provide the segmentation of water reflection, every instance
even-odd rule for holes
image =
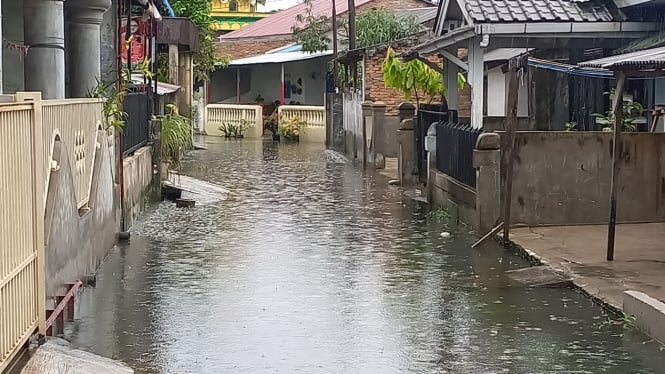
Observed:
[[[127,362],[140,373],[302,372],[307,373],[596,373],[654,373],[665,363],[657,345],[642,335],[618,326],[601,327],[602,312],[582,296],[568,290],[546,289],[530,290],[506,288],[502,272],[527,265],[520,259],[493,246],[471,251],[466,227],[444,227],[421,207],[407,201],[381,177],[338,163],[316,146],[208,140],[209,150],[193,153],[183,166],[186,174],[222,185],[234,192],[232,199],[186,210],[163,202],[136,227],[131,245],[117,248],[100,271],[97,288],[88,288],[79,300],[77,321],[67,331],[68,338],[79,347]],[[449,239],[440,237],[442,229],[453,232]]]

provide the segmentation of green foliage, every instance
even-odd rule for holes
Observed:
[[[171,112],[163,116],[162,121],[161,141],[162,143],[162,157],[172,164],[176,164],[179,162],[182,152],[193,149],[193,142],[191,128],[189,119],[179,114],[176,106],[172,104],[167,105]]]
[[[358,14],[356,18],[356,43],[358,48],[376,45],[405,38],[424,30],[415,17],[406,17],[399,20],[392,11],[384,9],[372,9]],[[302,45],[303,51],[315,53],[330,49],[331,39],[327,36],[331,30],[331,18],[327,15],[313,15],[310,0],[305,0],[307,7],[304,13],[296,16],[296,25],[292,27],[294,41]],[[339,18],[339,29],[347,38],[349,35],[348,19]]]
[[[630,100],[622,100],[622,131],[632,132],[636,131],[636,126],[634,122],[637,118],[641,117],[644,111],[642,104],[638,102]],[[597,122],[605,125],[602,131],[609,132],[614,130],[615,119],[613,109],[604,113],[595,113],[591,115],[597,119]],[[610,92],[606,92],[603,94],[613,97],[616,93],[614,88]]]
[[[88,91],[87,96],[91,98],[98,98],[103,99],[103,117],[106,129],[112,127],[117,131],[122,132],[126,122],[127,114],[123,109],[123,98],[126,91],[118,91],[115,87],[115,83],[105,83],[99,79],[97,79],[97,85]]]
[[[209,73],[215,70],[215,65],[221,63],[216,55],[216,48],[213,38],[211,26],[212,22],[211,11],[211,4],[212,0],[171,0],[171,5],[176,16],[190,18],[197,28],[199,34],[200,44],[199,48],[194,58],[196,78],[200,80],[207,80]]]
[[[282,136],[287,139],[294,140],[298,139],[299,137],[304,131],[307,125],[306,121],[302,120],[299,116],[293,116],[293,117],[279,121],[278,134]]]
[[[253,126],[251,122],[245,119],[241,119],[239,124],[230,123],[224,123],[218,128],[226,138],[234,137],[235,138],[240,138],[244,137],[244,132],[249,128]]]
[[[564,130],[569,132],[570,131],[575,131],[577,126],[576,122],[566,122],[564,125]]]
[[[303,51],[314,53],[328,50],[331,41],[327,34],[331,30],[330,17],[323,15],[318,16],[313,14],[311,0],[305,0],[306,8],[304,14],[298,14],[296,17],[296,24],[291,28],[295,42],[301,44]]]
[[[392,11],[384,9],[372,9],[358,14],[356,18],[356,43],[359,48],[376,45],[405,38],[415,34],[423,30],[422,26],[418,23],[416,17],[406,17],[399,20]],[[348,26],[348,20],[342,19],[340,23],[347,36],[349,35]]]
[[[388,48],[387,54],[382,66],[383,77],[386,87],[390,87],[399,91],[404,95],[404,99],[409,101],[414,94],[418,102],[421,97],[426,98],[429,103],[435,100],[444,101],[446,94],[446,89],[441,74],[428,66],[424,62],[415,59],[407,62],[404,62],[399,59],[392,48]]]

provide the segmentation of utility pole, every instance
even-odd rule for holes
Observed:
[[[355,18],[356,14],[355,5],[355,0],[348,0],[348,18],[349,44],[349,50],[354,50],[356,47],[356,25]],[[352,70],[353,80],[353,84],[354,88],[357,88],[357,62],[353,62]]]
[[[336,0],[332,0],[332,33],[333,55],[333,65],[334,89],[336,89],[338,85],[338,78],[339,74],[338,69],[338,64],[337,60],[338,56],[337,30],[337,19],[336,4]]]

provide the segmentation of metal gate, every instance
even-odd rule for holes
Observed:
[[[38,99],[34,101],[0,104],[0,207],[0,288],[0,372],[6,369],[13,357],[45,320],[44,273],[44,177],[41,103]]]

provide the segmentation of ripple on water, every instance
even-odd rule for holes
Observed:
[[[382,177],[355,169],[336,154],[311,145],[277,145],[252,141],[228,142],[209,138],[207,151],[193,152],[184,162],[183,174],[216,183],[232,191],[230,200],[203,204],[191,209],[177,209],[170,203],[157,204],[134,229],[131,245],[117,248],[100,270],[97,288],[87,288],[79,300],[77,321],[68,327],[67,334],[75,345],[129,363],[140,373],[302,372],[307,373],[654,373],[665,364],[657,346],[641,334],[619,326],[601,323],[606,317],[585,298],[569,290],[505,288],[504,271],[527,265],[520,259],[494,246],[471,251],[468,229],[428,217],[426,208],[408,202]],[[441,238],[441,231],[450,232],[450,237]]]

